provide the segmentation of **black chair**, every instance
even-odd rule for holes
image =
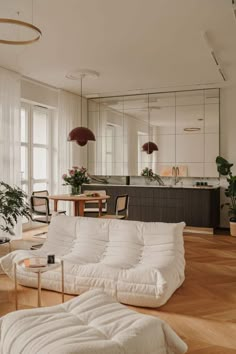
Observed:
[[[62,211],[52,212],[50,211],[49,198],[48,199],[49,194],[47,190],[43,190],[41,191],[34,191],[31,196],[30,200],[32,217],[32,221],[38,222],[46,224],[50,224],[51,218],[53,215],[64,214],[66,213],[66,211]],[[35,235],[33,236],[38,236],[46,234],[48,232],[44,232]]]
[[[127,219],[128,217],[129,195],[121,195],[116,197],[115,206],[115,214],[108,214],[101,216],[101,218],[114,219]]]

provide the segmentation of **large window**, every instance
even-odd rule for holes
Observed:
[[[23,103],[21,109],[21,179],[22,187],[27,194],[31,195],[32,191],[43,190],[45,189],[50,190],[51,180],[51,171],[50,167],[51,153],[50,139],[51,133],[51,112],[49,109],[29,104]]]

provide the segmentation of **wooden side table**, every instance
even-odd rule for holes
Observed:
[[[24,263],[25,259],[19,261],[14,263],[14,272],[15,292],[15,303],[16,311],[18,308],[18,303],[17,282],[17,266],[22,267],[25,271],[30,272],[37,273],[37,277],[38,283],[37,282],[38,294],[38,307],[41,307],[42,303],[41,298],[41,274],[45,272],[53,270],[59,267],[61,267],[61,282],[62,290],[61,288],[62,296],[62,302],[64,302],[64,261],[62,260],[56,259],[54,264],[47,264],[46,266],[38,267],[26,267]]]

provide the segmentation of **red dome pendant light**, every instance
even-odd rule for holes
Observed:
[[[142,150],[143,151],[147,153],[147,154],[151,154],[155,151],[158,151],[158,149],[157,145],[153,142],[149,142],[151,141],[148,142],[144,144],[143,143]]]
[[[88,141],[96,141],[94,133],[89,129],[89,128],[81,126],[82,127],[77,127],[70,131],[69,135],[68,136],[67,141],[76,141],[76,143],[80,146],[84,146],[86,145]],[[81,114],[81,125],[82,123],[83,97],[82,86],[82,82],[85,76],[95,76],[95,72],[89,72],[84,70],[84,71],[79,72],[72,74],[67,75],[67,78],[74,80],[76,80],[80,79],[81,81],[81,94],[80,92],[81,98],[81,108],[80,106]],[[98,76],[97,72],[96,74],[96,78]]]
[[[85,146],[89,140],[94,141],[96,140],[93,132],[89,129],[85,127],[79,127],[75,128],[70,132],[68,137],[67,140],[70,141],[76,141],[77,144],[81,146]]]
[[[153,142],[151,141],[146,142],[148,143],[143,144],[142,149],[142,151],[146,152],[147,154],[151,154],[155,151],[158,151],[158,146]],[[150,114],[149,97],[149,93],[148,96],[148,137],[150,141]]]

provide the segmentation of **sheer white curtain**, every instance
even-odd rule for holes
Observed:
[[[87,151],[87,147],[80,147],[74,142],[68,142],[67,137],[69,133],[72,129],[82,125],[86,127],[87,121],[86,105],[86,101],[87,100],[83,99],[83,120],[81,120],[81,114],[80,110],[81,100],[80,96],[71,93],[63,90],[59,90],[58,115],[58,174],[57,193],[70,193],[70,188],[62,185],[63,184],[62,175],[67,172],[73,166],[86,166]]]
[[[21,177],[20,172],[20,75],[0,67],[0,181],[3,181],[11,185],[15,185],[20,186]],[[21,223],[19,220],[15,232],[17,238],[21,237]]]

